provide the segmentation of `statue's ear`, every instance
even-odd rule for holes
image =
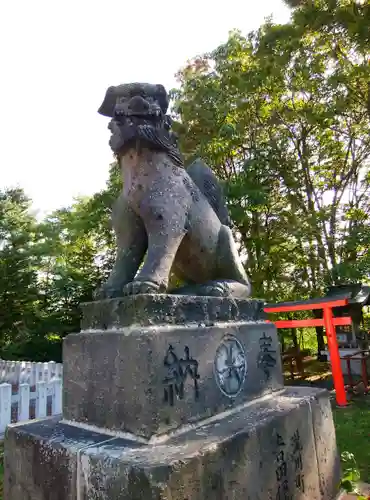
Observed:
[[[166,114],[169,104],[169,100],[168,95],[164,86],[160,84],[156,84],[156,97],[163,113]]]
[[[113,118],[114,114],[114,110],[116,103],[117,96],[116,93],[116,86],[112,86],[107,89],[105,97],[99,109],[98,108],[98,113],[104,116],[108,117]]]

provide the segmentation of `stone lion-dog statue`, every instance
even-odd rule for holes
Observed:
[[[177,143],[176,135],[171,131],[172,120],[167,114],[169,102],[168,94],[163,86],[143,83],[131,83],[108,88],[103,102],[98,112],[112,119],[108,127],[111,132],[110,145],[118,160],[123,180],[123,189],[112,210],[112,220],[117,242],[116,259],[109,278],[95,294],[98,299],[145,293],[167,293],[171,270],[185,285],[168,293],[243,298],[250,296],[250,284],[238,254],[230,227],[230,221],[221,187],[213,172],[201,160],[197,160],[186,170]]]

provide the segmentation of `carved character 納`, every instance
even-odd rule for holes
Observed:
[[[172,345],[170,345],[164,359],[164,366],[167,372],[163,380],[164,388],[164,402],[169,404],[170,406],[174,406],[176,396],[180,400],[184,399],[184,395],[185,383],[188,377],[193,381],[194,391],[194,399],[197,400],[199,396],[198,381],[199,377],[198,370],[198,362],[190,356],[189,348],[185,345],[183,358],[178,358]]]

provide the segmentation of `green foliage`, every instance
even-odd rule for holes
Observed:
[[[17,341],[10,342],[4,346],[1,352],[1,359],[17,360],[37,362],[42,362],[52,360],[59,363],[62,363],[62,338],[55,335],[40,335],[40,333],[36,331],[34,332],[30,331],[29,333]],[[68,332],[64,332],[65,335]]]
[[[360,480],[360,472],[357,465],[354,454],[347,451],[341,452],[341,460],[344,467],[341,484],[342,488],[347,492],[354,492],[356,487],[354,484]]]
[[[117,165],[113,163],[109,181],[106,189],[90,198],[76,200],[72,206],[55,211],[39,223],[29,212],[29,201],[21,190],[11,190],[0,194],[0,206],[0,356],[6,359],[17,359],[37,361],[52,360],[61,361],[61,346],[63,337],[69,333],[78,331],[80,320],[80,303],[91,300],[95,289],[110,270],[114,254],[114,239],[110,225],[110,208],[117,194],[119,180]]]
[[[341,488],[348,493],[355,493],[358,500],[367,500],[367,497],[359,494],[360,493],[359,488],[357,484],[360,480],[360,471],[357,464],[355,457],[352,453],[346,451],[341,454],[341,461],[344,468],[341,483]]]
[[[253,281],[255,294],[272,301],[309,297],[322,293],[328,284],[369,279],[370,153],[370,123],[366,99],[370,70],[369,63],[370,45],[364,36],[360,48],[355,37],[349,35],[348,31],[325,24],[323,12],[320,23],[314,22],[316,9],[322,8],[328,14],[329,5],[302,3],[287,25],[274,25],[268,22],[257,31],[245,37],[239,32],[231,32],[228,41],[209,53],[190,61],[178,74],[179,87],[172,91],[174,101],[173,108],[183,149],[187,158],[202,155],[226,183],[229,207],[235,224],[235,231],[246,258],[246,265]],[[329,19],[343,19],[342,7],[333,5]],[[364,12],[356,13],[360,24]]]
[[[0,345],[12,338],[21,336],[32,324],[37,314],[38,309],[37,260],[34,250],[37,239],[37,225],[35,219],[29,212],[30,201],[20,189],[0,191],[0,327]]]

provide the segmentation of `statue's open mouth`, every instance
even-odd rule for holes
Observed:
[[[125,109],[116,108],[114,112],[115,117],[119,118],[124,117],[130,118],[133,117],[150,119],[153,118],[159,118],[163,115],[159,109],[152,110],[138,111],[133,111]]]
[[[167,93],[165,89],[162,85],[157,85],[142,83],[132,83],[109,87],[106,93],[104,100],[99,109],[99,113],[105,116],[112,118],[115,116],[127,115],[125,116],[133,115],[142,117],[148,115],[153,117],[162,115],[164,117],[167,112],[169,101]]]
[[[125,117],[129,119],[134,117],[143,119],[148,120],[158,120],[162,118],[163,114],[161,109],[159,105],[151,100],[144,98],[140,96],[135,96],[130,99],[123,98],[119,99],[114,108],[114,117],[120,121],[124,121]]]

